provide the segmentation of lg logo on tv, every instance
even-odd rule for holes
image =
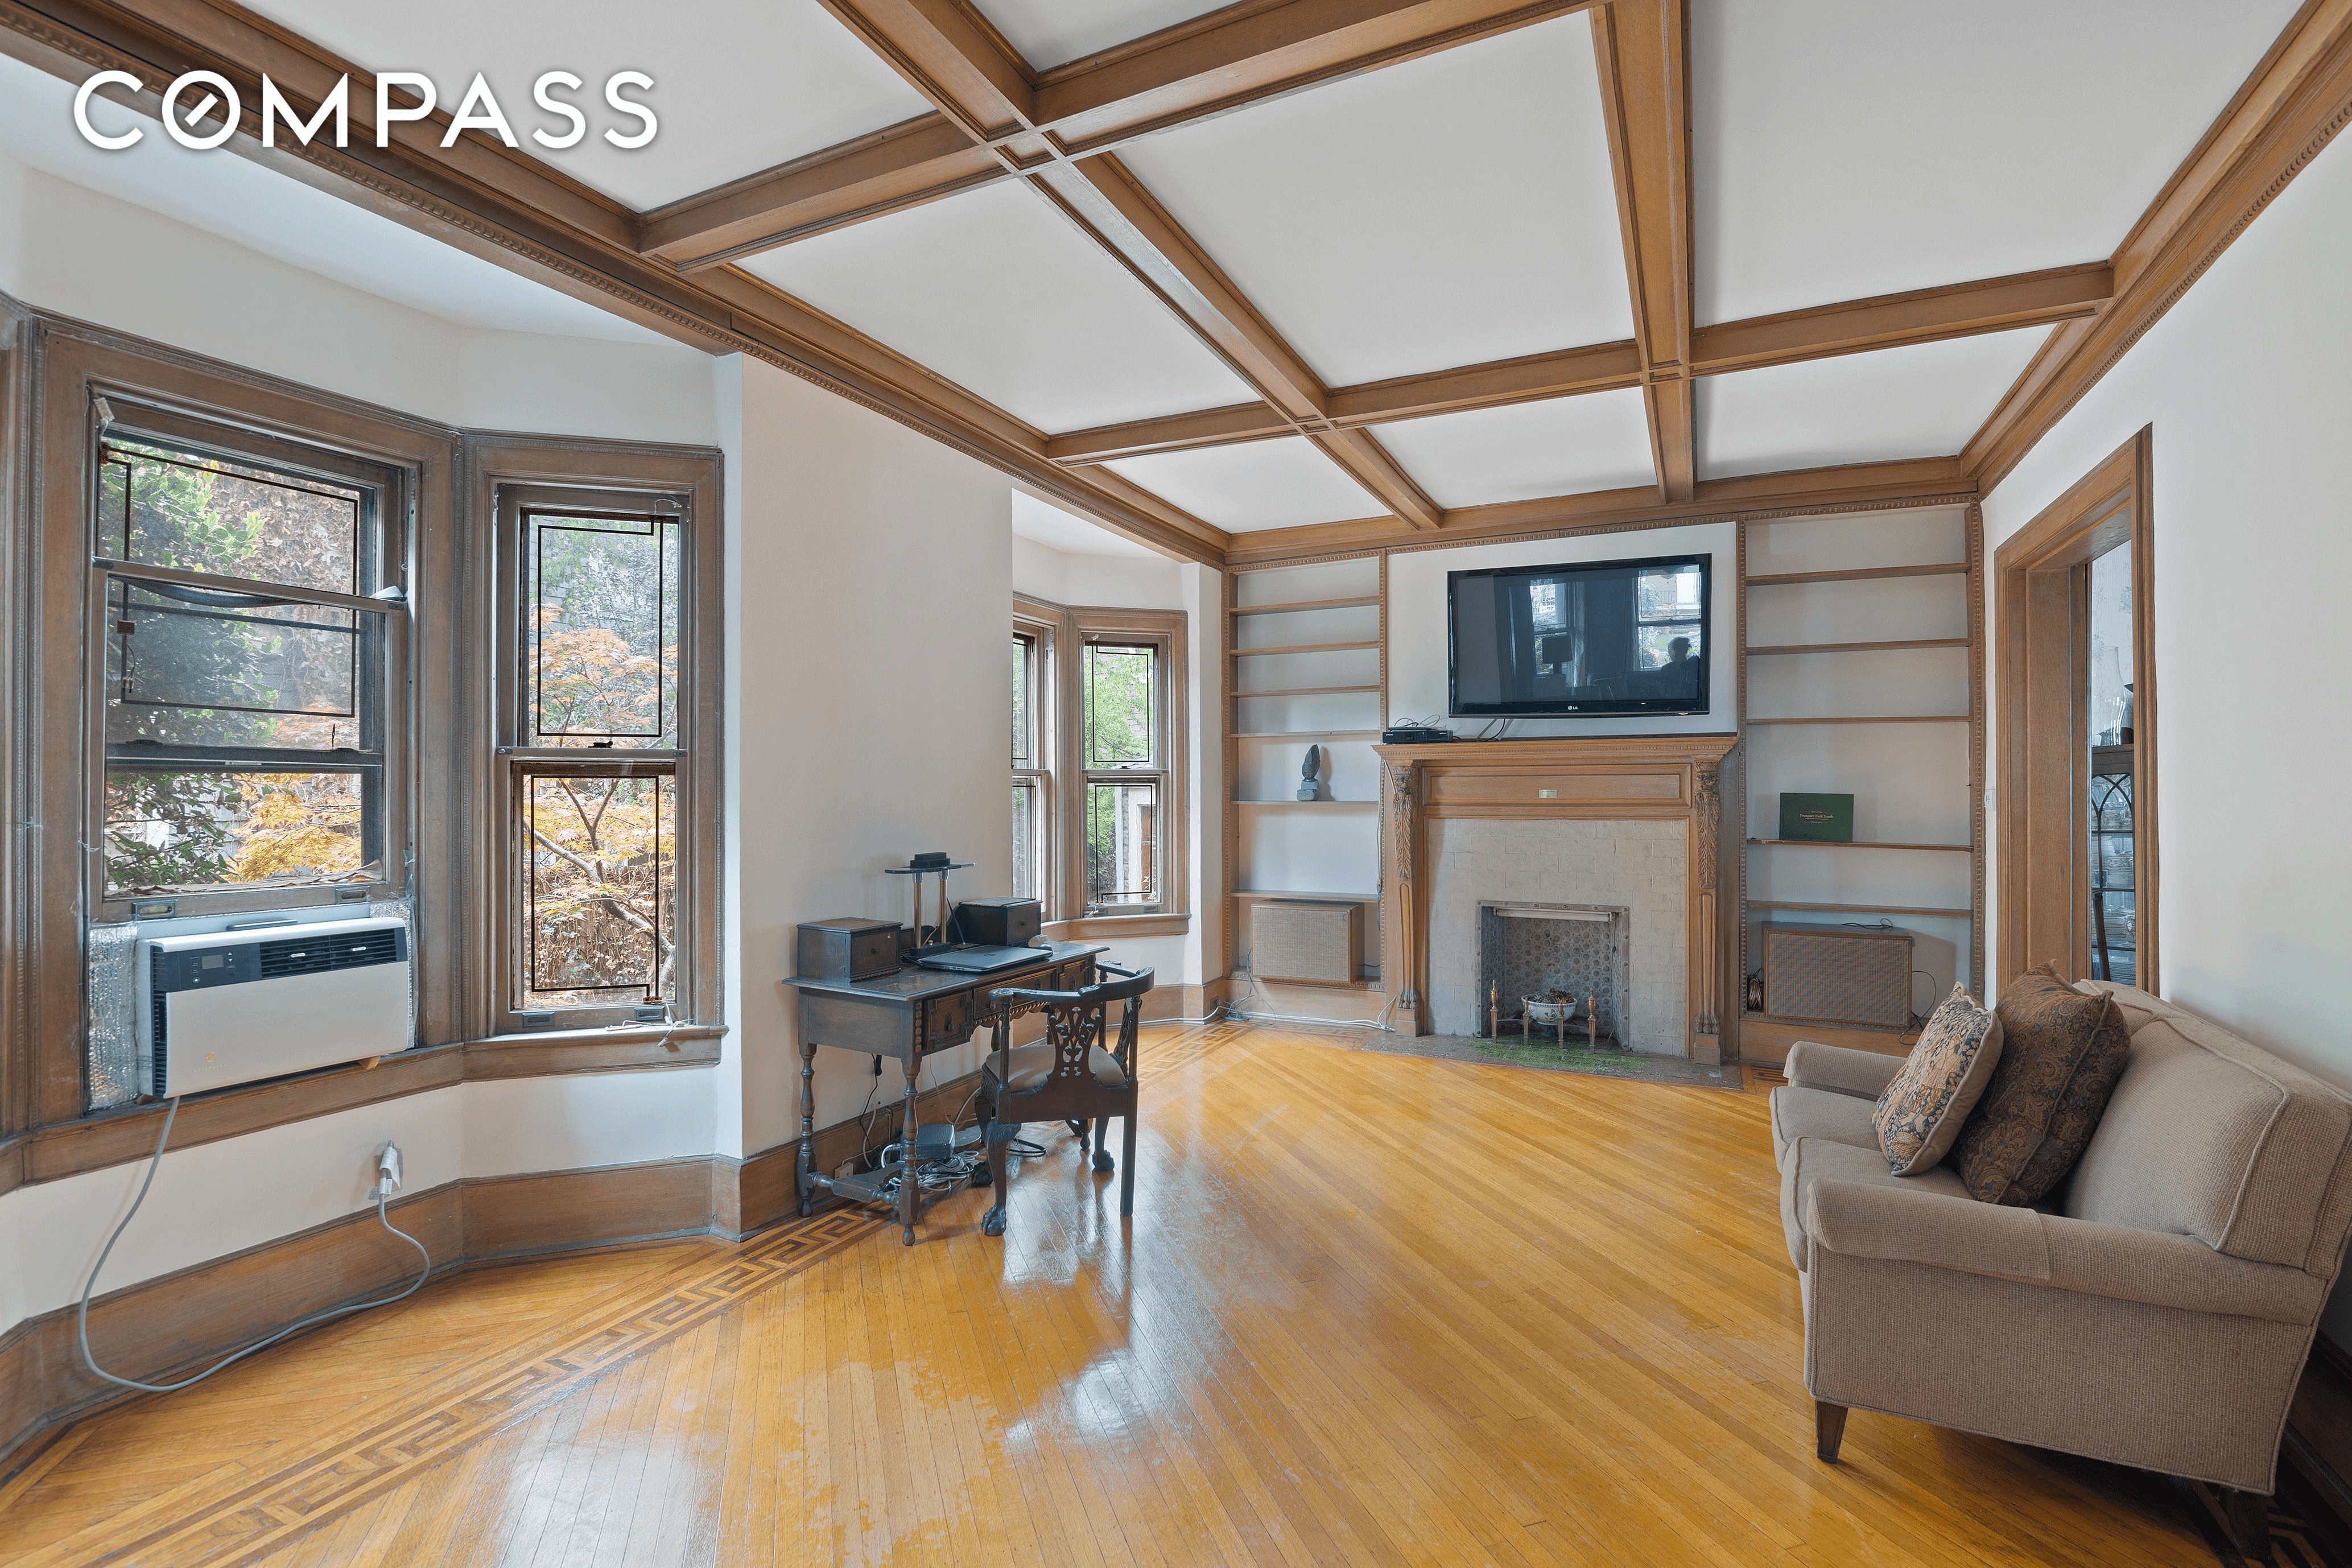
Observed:
[[[201,151],[219,147],[234,134],[245,110],[236,87],[217,72],[198,69],[175,78],[162,93],[162,121],[169,135],[183,147]],[[333,119],[332,146],[348,148],[351,78],[341,77],[307,122],[299,116],[268,76],[261,77],[259,110],[262,144],[275,148],[280,130],[306,147]],[[425,121],[437,107],[433,79],[418,72],[390,71],[374,78],[375,147],[387,148],[395,122]],[[559,151],[579,144],[589,133],[588,117],[560,93],[577,93],[586,86],[578,75],[556,69],[539,76],[532,87],[534,104],[568,125],[559,132],[534,127],[530,137],[542,147]],[[635,123],[635,129],[604,128],[602,137],[618,149],[636,149],[650,143],[658,128],[650,106],[624,97],[623,90],[650,91],[654,80],[642,71],[625,70],[608,76],[603,86],[604,103]],[[509,149],[520,145],[514,130],[484,75],[476,73],[439,144],[447,149],[467,128],[495,133]],[[111,134],[96,128],[90,118],[91,100],[100,89],[111,83],[142,93],[146,85],[131,71],[102,70],[89,77],[76,92],[72,114],[82,138],[101,150],[123,150],[142,141],[143,131],[135,125]],[[401,104],[391,97],[394,88],[405,89],[417,101]],[[217,113],[218,126],[198,129]]]

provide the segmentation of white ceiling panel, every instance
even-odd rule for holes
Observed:
[[[1117,460],[1104,465],[1202,520],[1230,531],[1248,531],[1386,515],[1388,509],[1358,485],[1302,436],[1234,446],[1171,452]]]
[[[1041,70],[1093,54],[1222,7],[1228,0],[980,0],[979,8],[1033,68]]]
[[[1012,533],[1065,553],[1143,558],[1153,558],[1155,552],[1117,533],[1016,489],[1011,494]]]
[[[473,0],[252,0],[254,9],[372,71],[418,70],[435,80],[440,108],[456,111],[477,72],[485,75],[522,150],[637,210],[659,205],[928,111],[928,102],[814,0],[690,0],[653,10],[635,0],[509,0],[488,5]],[[586,88],[565,95],[588,117],[590,133],[572,148],[549,151],[530,139],[534,127],[560,136],[568,124],[533,103],[533,84],[542,73],[561,68],[583,79]],[[659,128],[647,146],[624,151],[603,139],[607,126],[628,135],[641,127],[605,106],[603,87],[613,73],[641,70],[656,83],[651,90],[624,89],[653,109]]]
[[[341,283],[461,325],[508,331],[650,343],[671,341],[639,325],[229,152],[194,153],[173,142],[153,121],[123,108],[92,105],[91,121],[108,132],[136,126],[145,132],[133,147],[103,152],[80,138],[70,117],[75,84],[0,55],[0,147],[32,168],[149,210]]]
[[[1643,395],[1638,390],[1623,389],[1488,409],[1472,410],[1376,426],[1376,437],[1441,506],[1462,507],[1654,484],[1654,473]]]
[[[1256,394],[1186,330],[1157,299],[1024,182],[1006,182],[811,238],[745,259],[745,268],[1045,431],[1059,432],[1252,400]]]
[[[2053,329],[2033,328],[1701,378],[1696,383],[1696,444],[1700,478],[1707,479],[1855,462],[1954,455],[1961,450]]]
[[[1696,0],[1692,8],[1694,230],[1697,320],[1714,322],[1859,298],[2106,258],[2230,100],[2296,9],[2295,0],[1993,0],[1961,6],[1895,0]]]
[[[1633,327],[1588,20],[1580,13],[1301,93],[1132,144],[1120,155],[1328,384],[1339,385],[1632,336]]]

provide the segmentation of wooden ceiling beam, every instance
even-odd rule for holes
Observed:
[[[1441,510],[1368,432],[1331,428],[1327,416],[1328,392],[1310,367],[1114,154],[1105,153],[1043,172],[1034,182],[1086,233],[1147,286],[1264,398],[1269,408],[1307,436],[1366,490],[1418,528],[1436,528]]]
[[[1096,464],[1124,458],[1204,447],[1239,444],[1295,435],[1298,427],[1262,400],[1193,413],[1133,421],[1049,437],[1045,447],[1048,458],[1067,465]]]
[[[2113,268],[2104,262],[1912,291],[1694,329],[1693,374],[1702,376],[2090,317],[2113,296]],[[1647,384],[1640,347],[1629,340],[1331,389],[1325,402],[1331,426],[1351,427]],[[1064,463],[1091,463],[1155,451],[1247,442],[1291,434],[1295,426],[1266,404],[1247,404],[1068,433],[1048,438],[1048,457]]]
[[[1640,385],[1643,380],[1637,344],[1624,341],[1549,353],[1333,389],[1328,397],[1328,415],[1336,425],[1359,426]]]
[[[1069,156],[1105,150],[1139,135],[1202,119],[1318,83],[1409,60],[1589,6],[1589,0],[1244,0],[1238,4],[1038,75],[1036,121]]]
[[[1011,139],[1032,128],[1034,90],[1028,68],[994,30],[956,0],[819,0],[823,5],[974,142],[986,144]]]
[[[911,206],[1013,176],[991,147],[976,142],[957,124],[935,111],[830,149],[647,211],[639,219],[636,247],[643,254],[685,269],[708,267],[802,237]]]
[[[449,115],[395,127],[390,147],[377,149],[373,133],[373,78],[346,61],[226,0],[0,0],[0,50],[76,84],[98,68],[130,69],[151,87],[135,106],[155,117],[160,89],[187,69],[215,70],[237,88],[245,113],[235,146],[240,155],[709,352],[742,352],[820,385],[1025,481],[1142,544],[1181,558],[1222,566],[1224,532],[1154,497],[1147,500],[1106,471],[1067,469],[1047,458],[1044,434],[857,332],[732,268],[688,277],[637,253],[634,222],[624,209],[530,157],[470,131],[441,148]],[[258,79],[265,70],[305,119],[339,76],[351,75],[352,144],[258,146]]]
[[[1313,443],[1374,497],[1414,529],[1433,529],[1443,526],[1443,509],[1420,487],[1369,430],[1336,427],[1310,433]]]
[[[2115,272],[2110,263],[2098,262],[1834,304],[1695,329],[1692,353],[1694,374],[1711,374],[2088,318],[2115,296]]]
[[[1115,155],[1107,154],[1049,171],[1033,182],[1087,235],[1155,293],[1273,406],[1293,420],[1321,418],[1326,393],[1312,370]]]
[[[1633,530],[1796,510],[1846,510],[1948,501],[1963,505],[1977,494],[1958,458],[1946,458],[1850,465],[1702,482],[1685,501],[1665,502],[1648,486],[1447,510],[1440,533],[1418,533],[1393,516],[1233,534],[1227,550],[1228,570],[1244,570],[1380,551]]]
[[[1690,500],[1696,485],[1692,386],[1692,268],[1687,0],[1612,0],[1593,11],[1593,37],[1637,342],[1643,361],[1645,401],[1659,490],[1668,503]]]
[[[1978,485],[1989,493],[2206,271],[2215,259],[2352,118],[2352,0],[2308,0],[2144,215],[2114,256],[2115,298],[2095,316],[2066,322],[2055,331],[1961,454]]]
[[[1224,112],[1317,82],[1401,62],[1585,7],[1591,0],[1251,0],[1048,71],[1031,73],[987,26],[951,0],[825,0],[827,6],[937,107],[937,113],[668,205],[647,216],[641,248],[689,270],[948,195],[997,175],[974,173],[983,163],[1006,172],[1113,149],[1134,137]],[[940,143],[941,131],[962,137],[978,162]]]

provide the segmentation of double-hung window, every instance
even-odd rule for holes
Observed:
[[[1085,805],[1085,908],[1087,915],[1158,912],[1166,907],[1166,858],[1162,827],[1171,795],[1164,718],[1166,673],[1158,642],[1088,636],[1083,652],[1083,751]]]
[[[1048,755],[1051,633],[1042,622],[1017,621],[1012,642],[1012,869],[1013,896],[1045,899],[1049,883],[1051,826],[1055,773]]]
[[[1046,920],[1078,936],[1083,921],[1185,916],[1184,618],[1180,613],[1060,605],[1024,597],[1017,599],[1013,633],[1013,839],[1014,891],[1042,900]],[[1091,929],[1096,935],[1134,928],[1107,925]]]
[[[691,551],[684,500],[677,497],[506,488],[499,492],[508,679],[500,748],[510,862],[506,881],[506,1023],[586,1026],[668,1016],[678,1000],[684,957],[678,896],[681,765],[688,761],[692,659],[685,658]]]
[[[92,729],[104,767],[94,771],[93,880],[102,920],[364,900],[406,883],[404,605],[398,563],[400,476],[331,454],[127,404],[102,409],[91,468]]]

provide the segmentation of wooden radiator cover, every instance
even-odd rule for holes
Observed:
[[[1351,985],[1355,983],[1361,952],[1361,906],[1354,902],[1267,900],[1253,904],[1250,949],[1252,972],[1257,978],[1320,984]]]

